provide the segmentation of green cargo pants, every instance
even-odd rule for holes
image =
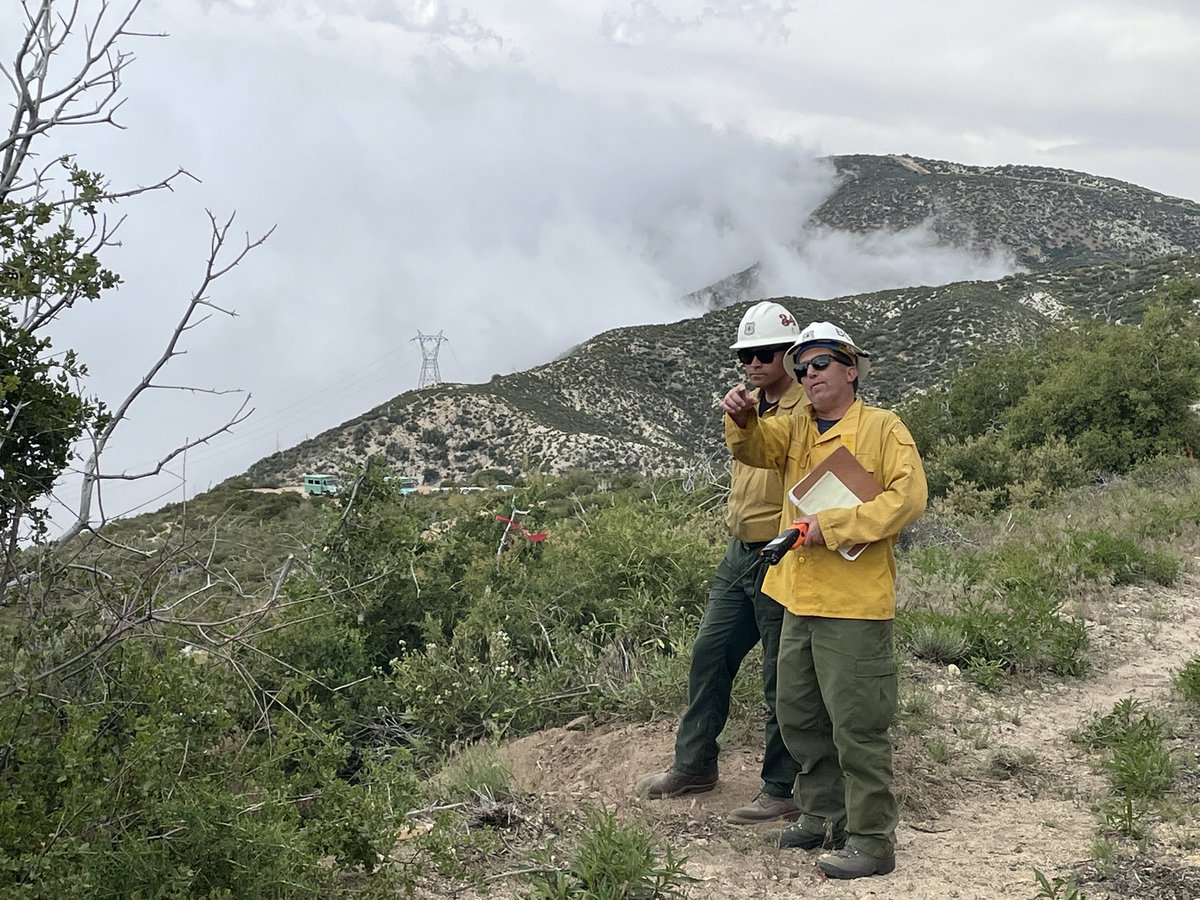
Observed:
[[[785,611],[778,657],[777,716],[784,742],[800,767],[794,794],[805,830],[847,832],[848,845],[877,858],[894,854],[894,833],[898,820],[898,806],[892,791],[892,748],[888,732],[897,706],[897,673],[893,652],[893,622],[799,616]]]
[[[776,797],[790,797],[798,768],[784,745],[775,716],[777,667],[776,660],[784,608],[759,590],[764,564],[757,552],[764,543],[746,543],[731,539],[710,587],[709,601],[693,646],[689,674],[689,704],[677,729],[674,768],[690,775],[716,774],[719,749],[717,738],[727,722],[733,681],[745,656],[761,641],[763,649],[763,692],[769,714],[765,728],[765,743],[762,769],[763,793]]]

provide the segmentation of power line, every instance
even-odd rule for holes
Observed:
[[[410,362],[411,356],[398,347],[339,379],[307,394],[302,398],[263,415],[255,415],[241,427],[206,445],[191,450],[190,457],[194,462],[204,462],[257,443],[261,438],[289,427],[318,417],[327,409],[338,405],[345,400],[375,388]],[[126,470],[137,471],[153,464],[152,460],[137,466],[126,466]]]

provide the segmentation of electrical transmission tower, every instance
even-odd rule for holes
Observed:
[[[422,365],[419,383],[419,389],[438,385],[441,382],[437,359],[441,344],[448,340],[440,330],[436,335],[427,335],[420,332],[411,340],[420,342],[422,357]]]

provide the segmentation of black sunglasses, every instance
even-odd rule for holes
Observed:
[[[790,345],[778,345],[753,348],[743,348],[736,351],[737,359],[744,365],[749,365],[755,359],[764,364],[770,364],[774,359],[777,353],[787,350]]]
[[[805,361],[796,363],[795,368],[797,379],[802,379],[808,375],[810,367],[818,371],[825,370],[834,360],[848,366],[853,365],[847,358],[843,357],[839,354],[820,354]]]

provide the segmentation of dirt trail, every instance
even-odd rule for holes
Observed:
[[[503,750],[520,787],[553,818],[570,817],[571,811],[601,804],[643,819],[689,859],[688,872],[699,879],[691,896],[721,898],[960,898],[964,900],[1015,900],[1036,896],[1035,867],[1049,876],[1066,875],[1091,856],[1097,822],[1090,804],[1108,788],[1069,737],[1074,729],[1124,696],[1150,702],[1167,694],[1172,673],[1200,651],[1200,583],[1192,580],[1171,592],[1131,589],[1091,627],[1093,670],[1087,678],[1016,694],[990,695],[941,668],[926,671],[922,686],[934,696],[940,716],[968,737],[952,748],[945,772],[906,772],[903,750],[897,753],[898,785],[926,779],[947,781],[957,799],[940,815],[923,817],[907,806],[897,833],[897,871],[886,877],[843,882],[824,880],[815,866],[815,854],[766,847],[753,829],[726,825],[723,815],[753,797],[758,788],[759,746],[730,746],[722,751],[720,785],[710,793],[666,801],[643,801],[632,796],[638,777],[665,768],[672,756],[674,722],[577,730],[555,729],[514,741]],[[1157,835],[1149,851],[1167,865],[1189,873],[1183,881],[1200,884],[1200,856],[1194,848],[1200,840],[1195,826]],[[1142,894],[1106,892],[1102,885],[1087,885],[1086,897],[1192,898],[1190,886],[1181,893],[1148,885]],[[1004,750],[1022,761],[1007,780],[989,771],[988,760]]]

